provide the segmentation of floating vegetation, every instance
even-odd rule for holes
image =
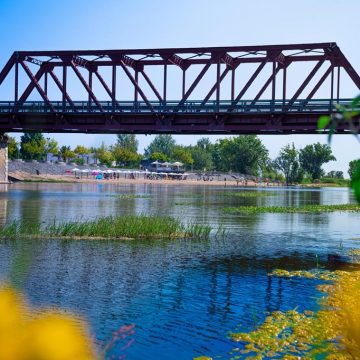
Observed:
[[[322,269],[303,270],[289,271],[281,269],[276,269],[269,274],[268,275],[270,276],[290,278],[300,278],[315,279],[327,281],[333,281],[337,279],[344,272],[340,271],[330,271]]]
[[[224,192],[224,195],[227,196],[235,197],[248,198],[255,198],[262,197],[273,196],[274,194],[274,192],[266,191],[259,191],[243,190],[245,191],[231,192]]]
[[[152,196],[147,194],[120,194],[122,195],[118,195],[115,197],[122,199],[132,199],[143,198],[147,199],[148,198],[152,198]]]
[[[284,312],[276,311],[266,318],[263,324],[253,331],[248,333],[232,333],[231,337],[234,341],[243,342],[243,347],[232,350],[232,354],[236,354],[233,359],[244,358],[241,356],[246,354],[246,359],[280,358],[285,359],[312,359],[317,358],[333,360],[338,359],[360,359],[360,271],[353,272],[337,272],[336,279],[333,284],[322,285],[319,289],[326,292],[328,296],[322,300],[322,309],[316,313],[308,311],[302,313],[292,310]]]
[[[208,238],[212,229],[209,225],[192,224],[184,225],[178,220],[171,217],[148,216],[142,215],[125,215],[123,216],[116,216],[101,217],[93,220],[82,222],[65,222],[58,224],[54,224],[41,227],[40,223],[19,222],[15,221],[7,225],[0,229],[0,238],[8,238],[27,237],[34,238],[38,237],[43,238],[72,238],[107,239],[105,238],[118,239],[151,238]]]
[[[224,208],[224,211],[230,213],[246,214],[269,213],[321,213],[341,211],[360,212],[360,205],[356,204],[340,204],[336,205],[304,205],[296,207],[284,206],[246,206],[230,207]]]

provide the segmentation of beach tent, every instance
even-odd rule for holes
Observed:
[[[171,164],[174,166],[179,167],[180,167],[184,165],[183,163],[179,162],[175,162]]]
[[[151,165],[158,165],[163,164],[157,160],[153,162],[152,161]]]

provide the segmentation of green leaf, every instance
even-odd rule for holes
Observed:
[[[357,97],[353,99],[351,103],[351,107],[354,108],[358,107],[360,104],[360,95],[357,96]]]
[[[317,125],[319,130],[321,130],[325,128],[329,123],[330,121],[330,117],[328,116],[321,116],[318,121],[318,125]]]

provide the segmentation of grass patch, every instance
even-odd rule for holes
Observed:
[[[305,205],[297,207],[273,206],[248,206],[230,207],[224,208],[224,211],[230,213],[246,214],[269,213],[322,213],[340,211],[345,211],[360,212],[360,205],[354,204],[339,204],[337,205]]]
[[[75,238],[104,239],[109,238],[116,239],[153,238],[208,238],[211,231],[211,227],[207,225],[203,225],[193,224],[185,225],[178,220],[171,217],[148,216],[142,215],[126,215],[122,216],[116,216],[101,217],[94,220],[82,222],[65,222],[58,224],[54,224],[41,227],[40,223],[32,223],[15,221],[7,225],[0,229],[0,238],[16,238],[20,237],[41,238]]]

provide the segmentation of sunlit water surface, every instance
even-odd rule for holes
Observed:
[[[2,187],[0,195],[0,224],[19,219],[48,223],[75,220],[82,221],[104,215],[145,214],[171,215],[187,222],[211,224],[215,228],[221,226],[229,231],[227,238],[211,236],[209,240],[185,239],[142,241],[23,240],[1,241],[0,246],[0,279],[5,280],[12,270],[16,282],[23,280],[24,290],[30,302],[37,306],[53,306],[79,313],[88,321],[99,348],[110,341],[114,332],[125,325],[134,324],[134,334],[124,333],[108,352],[108,357],[134,359],[189,359],[201,355],[230,357],[229,352],[236,345],[227,337],[230,331],[249,331],[261,322],[268,313],[275,310],[303,309],[316,309],[319,295],[316,289],[317,280],[272,278],[266,275],[275,268],[296,269],[311,269],[319,266],[328,268],[340,266],[329,261],[332,254],[338,254],[359,245],[359,217],[357,213],[232,215],[223,211],[224,207],[242,205],[270,205],[293,206],[305,204],[338,204],[355,202],[347,188],[299,189],[270,188],[248,189],[229,187],[161,185],[132,185],[125,186],[105,184],[16,184]],[[30,254],[30,264],[26,266],[20,261],[14,260],[22,250]],[[258,197],[236,197],[230,192],[260,191]]]

